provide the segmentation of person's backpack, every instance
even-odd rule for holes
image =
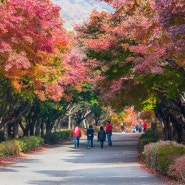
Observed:
[[[88,133],[88,137],[92,137],[92,133]]]
[[[92,139],[94,135],[93,136],[94,130],[92,129],[88,129],[87,132],[87,137],[91,139]]]

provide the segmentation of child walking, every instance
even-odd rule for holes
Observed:
[[[104,142],[106,138],[106,132],[104,130],[103,126],[100,126],[100,129],[98,133],[98,142],[100,142],[100,147],[103,148]]]
[[[94,134],[94,130],[92,126],[93,125],[89,125],[89,128],[88,128],[86,133],[87,137],[87,147],[88,149],[93,148],[93,142]]]

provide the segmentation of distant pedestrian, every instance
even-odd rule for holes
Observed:
[[[125,125],[124,127],[124,122],[123,120],[121,125],[122,133],[124,133]]]
[[[136,133],[140,132],[139,131],[139,127],[138,123],[135,127]]]
[[[112,146],[112,142],[111,138],[112,134],[112,126],[110,121],[108,120],[106,123],[106,131],[108,143],[108,146],[112,147],[110,146]]]
[[[144,122],[143,127],[143,131],[146,132],[147,128],[147,124],[148,123]]]
[[[104,130],[103,126],[100,126],[100,130],[98,132],[98,142],[100,142],[100,147],[103,148],[105,139],[106,139],[106,132]]]
[[[77,125],[76,125],[72,132],[74,140],[74,146],[75,148],[79,147],[79,142],[81,135],[81,130],[79,126]]]
[[[94,130],[92,126],[93,125],[89,125],[89,128],[88,128],[86,133],[87,137],[87,148],[90,149],[90,147],[93,148],[93,142],[94,134]]]
[[[138,130],[140,134],[142,131],[142,125],[139,121]]]

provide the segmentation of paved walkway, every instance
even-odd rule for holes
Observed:
[[[34,154],[24,159],[19,159],[16,164],[6,167],[0,168],[0,184],[3,185],[165,185],[165,183],[161,182],[157,177],[142,170],[139,163],[137,161],[137,154],[136,149],[138,138],[135,134],[117,134],[113,133],[113,148],[106,147],[101,150],[95,138],[94,144],[94,148],[90,149],[86,149],[86,139],[81,139],[80,148],[74,150],[72,142],[67,142],[62,145],[54,146],[45,151]]]

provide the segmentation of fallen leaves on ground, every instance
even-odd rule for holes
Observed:
[[[11,166],[9,165],[15,164],[17,159],[25,158],[37,152],[40,152],[48,149],[48,147],[49,146],[45,145],[44,146],[36,148],[37,149],[33,149],[28,152],[24,153],[21,152],[19,155],[14,155],[10,156],[0,159],[0,167]]]
[[[183,185],[185,185],[185,183],[181,183],[179,184],[179,182],[178,181],[173,179],[168,176],[165,176],[148,167],[147,166],[146,164],[140,161],[139,164],[140,162],[142,170],[155,175],[156,176],[168,185],[178,185],[176,184]]]

